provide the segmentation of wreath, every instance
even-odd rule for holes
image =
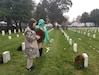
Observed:
[[[37,40],[38,43],[43,42],[43,41],[45,37],[45,33],[42,29],[38,28],[35,29],[36,35],[40,36],[40,39]]]
[[[75,62],[75,67],[76,69],[80,69],[84,68],[84,57],[82,55],[78,55],[77,57],[76,55]]]

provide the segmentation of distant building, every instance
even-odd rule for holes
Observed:
[[[88,27],[92,27],[96,25],[92,22],[86,22],[86,26]]]
[[[7,26],[7,22],[3,21],[0,21],[0,26]]]
[[[81,16],[77,16],[76,21],[76,22],[80,23]]]

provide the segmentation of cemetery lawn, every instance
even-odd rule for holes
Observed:
[[[19,33],[20,37],[16,37],[16,34],[11,34],[12,38],[12,40],[8,40],[8,34],[7,34],[4,36],[3,37],[0,33],[0,54],[5,51],[10,51],[11,56],[11,60],[8,63],[4,64],[0,63],[0,75],[99,75],[99,53],[97,52],[99,49],[98,45],[99,38],[94,39],[85,35],[68,30],[63,30],[71,37],[73,41],[73,43],[77,43],[78,47],[78,52],[76,53],[73,52],[73,47],[70,45],[69,44],[67,40],[64,36],[60,30],[54,30],[49,33],[50,41],[46,42],[44,45],[43,56],[39,58],[34,59],[34,66],[37,68],[33,71],[27,71],[26,68],[26,59],[23,51],[17,51],[18,46],[21,45],[21,44],[24,40],[22,33]],[[84,68],[80,70],[76,70],[74,67],[74,61],[76,56],[83,53],[87,53],[89,57],[89,59],[88,68]],[[97,32],[97,37],[99,37],[99,32]],[[48,53],[46,48],[47,48],[51,49],[48,51]]]

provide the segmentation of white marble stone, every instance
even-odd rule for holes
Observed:
[[[22,42],[22,51],[26,50],[25,49],[25,42]]]
[[[11,34],[11,30],[7,31],[10,33],[8,34]]]
[[[70,37],[69,42],[69,44],[72,45],[72,39]]]
[[[3,29],[2,31],[2,35],[4,36],[5,35],[5,31]]]
[[[78,38],[78,40],[81,40],[81,38]]]
[[[20,33],[20,29],[18,29],[19,34]]]
[[[68,35],[65,33],[64,35],[66,39]]]
[[[73,51],[76,52],[77,52],[77,43],[74,43],[73,46]]]
[[[48,29],[48,33],[52,31],[53,30],[55,29],[53,28],[49,30]]]
[[[84,35],[86,35],[86,32],[84,32]]]
[[[15,35],[18,37],[19,37],[19,34]]]
[[[8,36],[8,39],[11,40],[12,38],[12,36]]]
[[[16,29],[14,29],[14,33],[16,33]]]
[[[96,38],[96,36],[97,35],[93,34],[93,38]]]
[[[88,36],[90,36],[90,33],[88,33]]]
[[[67,36],[67,41],[69,41],[69,36]]]
[[[97,51],[98,52],[99,54],[99,51]]]
[[[6,62],[10,61],[10,51],[6,51],[2,53],[3,57],[3,63],[8,63]]]
[[[86,53],[82,53],[82,55],[84,58],[84,68],[87,68],[88,66],[88,55]]]
[[[21,34],[24,36],[24,33]]]

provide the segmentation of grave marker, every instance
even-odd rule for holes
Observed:
[[[17,34],[17,37],[19,37],[19,34]]]
[[[88,55],[86,53],[82,53],[82,55],[84,58],[84,68],[87,68],[88,66]]]
[[[69,44],[72,45],[72,39],[70,37],[69,42]]]
[[[19,34],[20,33],[20,29],[18,29]]]
[[[25,42],[22,42],[22,51],[26,50],[25,49]]]
[[[88,36],[90,36],[90,33],[88,33]]]
[[[73,51],[76,52],[77,52],[77,43],[74,43],[73,46]]]
[[[8,63],[6,62],[10,61],[10,51],[6,51],[2,53],[3,57],[3,63]]]
[[[3,29],[2,31],[2,35],[4,36],[5,35],[5,31]]]
[[[67,36],[67,41],[69,41],[69,36]]]
[[[12,38],[12,36],[8,36],[8,39],[11,40]]]
[[[11,30],[7,31],[10,33],[8,34],[11,34]]]
[[[14,33],[16,33],[16,29],[14,29]]]
[[[93,34],[93,38],[96,38],[96,36],[97,35]]]

